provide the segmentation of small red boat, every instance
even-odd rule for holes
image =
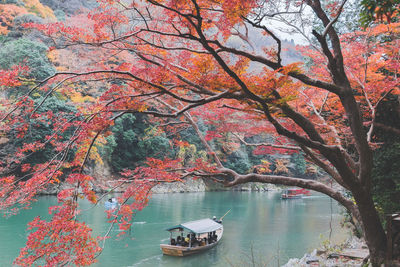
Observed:
[[[308,190],[300,188],[290,188],[290,189],[283,190],[285,191],[281,194],[281,199],[296,199],[304,197],[302,196],[307,196],[311,195],[311,192]]]

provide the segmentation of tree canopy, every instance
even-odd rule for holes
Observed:
[[[348,1],[324,1],[314,0],[298,1],[198,0],[130,1],[106,0],[85,14],[77,14],[61,22],[37,23],[31,22],[23,24],[27,31],[40,32],[53,42],[48,55],[56,65],[57,72],[35,73],[35,68],[25,64],[31,60],[48,62],[39,56],[24,56],[26,61],[14,59],[15,65],[1,65],[0,86],[7,92],[28,88],[21,96],[2,100],[0,112],[2,135],[23,138],[31,134],[33,128],[50,121],[51,129],[42,140],[26,139],[16,153],[1,161],[0,196],[2,210],[12,213],[28,205],[40,190],[63,179],[71,187],[58,193],[60,205],[51,208],[52,218],[48,223],[37,217],[29,226],[32,231],[16,262],[21,265],[30,265],[43,258],[48,266],[66,264],[87,265],[92,263],[101,249],[99,241],[91,236],[91,228],[75,219],[79,209],[77,198],[84,197],[95,204],[97,199],[90,186],[96,178],[89,175],[85,166],[98,157],[98,150],[108,141],[114,157],[138,160],[140,151],[121,150],[115,136],[135,142],[148,153],[146,161],[134,167],[116,160],[117,169],[123,168],[121,183],[129,185],[119,200],[122,205],[116,214],[109,214],[111,222],[125,231],[130,228],[133,215],[146,205],[151,187],[158,183],[179,181],[187,177],[201,177],[229,186],[252,182],[269,183],[303,187],[326,194],[342,204],[362,227],[370,252],[372,264],[376,266],[385,258],[386,236],[372,198],[373,150],[380,145],[375,135],[377,128],[396,133],[397,127],[387,127],[377,119],[377,111],[384,100],[391,96],[399,97],[399,24],[394,18],[398,14],[393,11],[386,22],[379,21],[364,29],[338,30],[335,24],[346,10]],[[285,175],[288,171],[284,162],[278,161],[272,173],[267,155],[274,154],[300,154],[326,172],[340,186],[339,190],[319,181]],[[242,144],[254,148],[261,160],[248,166],[232,160]],[[285,60],[286,50],[294,50],[294,45],[286,45],[281,37],[288,33],[302,39],[303,45],[298,45],[298,63]],[[48,147],[49,142],[54,152],[50,158],[39,164],[26,164],[25,158]],[[207,154],[198,153],[179,133],[189,128],[196,134]],[[142,139],[134,140],[137,133],[128,124],[137,124],[144,115],[152,125]],[[47,112],[42,109],[55,96],[73,106],[68,112],[56,112],[56,107],[49,105]],[[40,45],[19,40],[11,47],[23,54],[28,47],[39,50]],[[17,166],[21,171],[19,177],[11,172]],[[202,124],[207,125],[206,130],[198,128]],[[296,159],[300,167],[303,163]]]

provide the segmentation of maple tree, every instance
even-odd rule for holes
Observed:
[[[128,114],[142,113],[152,117],[156,136],[162,131],[176,134],[183,125],[191,125],[208,154],[189,159],[149,158],[143,166],[121,172],[123,176],[115,185],[130,184],[119,200],[122,205],[115,214],[109,214],[110,222],[125,231],[130,228],[133,215],[147,204],[151,187],[158,183],[178,181],[190,176],[208,178],[228,186],[252,182],[270,183],[302,187],[324,193],[342,204],[362,227],[373,265],[377,266],[385,257],[386,237],[372,198],[371,189],[375,127],[382,127],[375,120],[377,108],[387,96],[399,94],[398,68],[399,64],[399,23],[379,24],[366,29],[339,35],[334,26],[345,7],[346,1],[336,1],[324,7],[319,0],[294,1],[196,0],[133,1],[99,0],[99,7],[74,20],[44,24],[27,23],[24,27],[40,31],[56,42],[52,52],[65,50],[76,55],[77,62],[38,82],[24,96],[1,102],[2,134],[23,137],[29,132],[33,120],[52,123],[52,132],[43,139],[25,143],[16,154],[3,159],[0,167],[4,174],[0,180],[0,209],[12,214],[28,206],[38,192],[47,186],[64,180],[72,187],[58,194],[60,205],[51,209],[53,216],[49,223],[36,218],[30,225],[32,232],[16,263],[28,266],[43,258],[47,265],[66,264],[89,265],[101,250],[101,241],[91,237],[90,229],[75,218],[79,211],[77,197],[84,197],[95,204],[98,200],[89,184],[95,180],[84,172],[88,161],[98,159],[97,147],[103,143],[115,121]],[[318,181],[270,174],[270,163],[263,159],[250,173],[240,174],[224,165],[224,157],[237,148],[239,143],[257,147],[260,155],[277,151],[288,154],[300,151],[327,173],[346,191],[350,192],[354,200],[347,197],[342,191]],[[283,23],[287,28],[298,32],[312,43],[300,49],[309,62],[285,63],[282,41],[277,34],[279,26],[267,23],[271,19]],[[54,93],[69,98],[77,110],[73,113],[55,114],[51,111],[37,112]],[[21,85],[25,78],[18,79],[18,74],[29,70],[16,66],[2,72],[1,85],[8,88]],[[45,163],[33,165],[24,162],[27,156],[42,149],[49,143],[54,147],[54,156]],[[248,29],[262,38],[274,41],[274,46],[255,49]],[[307,18],[312,13],[323,30],[308,32]],[[249,138],[267,133],[276,136],[263,143],[253,144],[248,142]],[[176,139],[171,146],[177,146],[182,158],[191,145]],[[209,125],[208,132],[203,135],[198,126],[200,119]],[[86,84],[99,89],[90,96],[82,88]],[[282,159],[275,172],[282,174],[288,173]],[[22,176],[17,178],[10,170],[20,165]],[[32,101],[30,97],[34,93],[41,95],[40,101]],[[209,144],[218,139],[222,145],[218,147]]]
[[[51,19],[55,19],[53,12],[50,8],[42,4],[41,4],[39,0],[23,0],[23,4],[20,6],[13,4],[6,4],[0,3],[0,35],[5,35],[9,32],[9,28],[13,26],[14,19],[19,16],[24,15],[31,14],[35,14],[42,18]]]
[[[390,22],[398,16],[399,1],[383,0],[362,0],[362,21],[365,25],[378,19],[382,21],[384,20]]]
[[[4,4],[5,5],[0,5],[0,19],[1,23],[0,28],[0,35],[3,35],[8,33],[9,32],[8,28],[11,26],[14,19],[17,15],[19,15],[29,13],[24,8],[13,5],[7,4],[8,5]]]

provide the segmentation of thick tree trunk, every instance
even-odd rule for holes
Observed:
[[[386,248],[386,235],[373,202],[371,194],[366,193],[362,189],[354,193],[354,196],[359,212],[362,222],[364,232],[364,236],[368,247],[370,252],[370,259],[373,266],[380,266],[383,262],[385,258]]]

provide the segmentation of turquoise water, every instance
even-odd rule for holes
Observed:
[[[315,193],[311,196],[303,199],[281,200],[279,193],[271,192],[258,193],[252,192],[205,192],[197,193],[163,194],[153,195],[148,207],[141,212],[137,214],[131,233],[119,238],[117,229],[112,231],[112,238],[106,241],[105,248],[95,266],[179,266],[242,266],[251,265],[253,261],[257,264],[272,266],[283,265],[289,258],[299,257],[316,247],[324,240],[328,238],[330,230],[330,222],[332,226],[332,239],[337,241],[345,238],[345,232],[339,227],[340,215],[340,208],[337,203],[322,195]],[[158,245],[168,241],[169,235],[165,228],[187,221],[215,216],[220,217],[229,209],[233,210],[224,218],[224,235],[218,246],[204,253],[184,258],[179,258],[168,256],[163,256]],[[27,233],[25,224],[39,214],[47,216],[47,208],[57,202],[56,197],[40,197],[31,210],[22,211],[21,214],[8,218],[0,218],[0,266],[11,266],[13,259],[18,255],[20,247],[24,246]],[[80,205],[84,211],[82,217],[93,229],[96,234],[100,235],[105,233],[109,227],[104,210],[104,202],[93,208],[88,203],[84,202]]]

